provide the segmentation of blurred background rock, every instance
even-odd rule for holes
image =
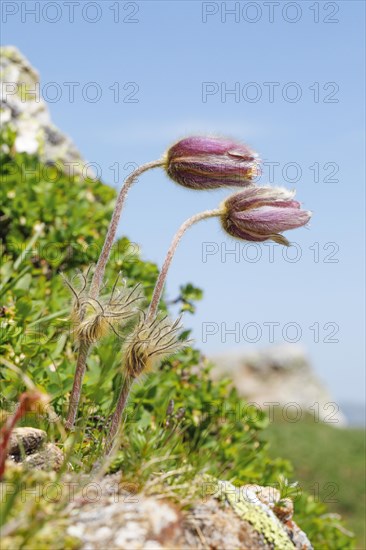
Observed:
[[[347,420],[340,407],[334,400],[323,383],[317,376],[312,368],[305,349],[300,344],[283,344],[248,352],[241,352],[237,350],[212,357],[215,367],[213,372],[217,378],[229,376],[239,393],[249,401],[269,410],[277,405],[286,414],[295,415],[300,420],[303,415],[308,414],[321,421],[340,426],[346,425]]]

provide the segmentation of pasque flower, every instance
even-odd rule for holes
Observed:
[[[82,383],[85,370],[87,354],[91,346],[95,344],[111,330],[118,336],[117,328],[124,325],[138,313],[138,302],[143,299],[139,284],[131,288],[127,288],[124,284],[119,286],[119,276],[117,277],[110,294],[96,298],[91,295],[89,280],[88,281],[90,268],[85,275],[81,273],[75,278],[80,282],[76,288],[63,276],[65,283],[73,295],[72,312],[71,310],[72,332],[79,345],[78,361],[70,397],[68,416],[66,423],[66,428],[72,428],[75,420],[81,393]]]
[[[147,315],[143,312],[141,315],[140,321],[136,327],[125,350],[125,363],[124,367],[126,375],[132,378],[136,378],[143,373],[151,370],[156,363],[174,354],[188,344],[188,341],[183,342],[178,339],[179,333],[182,329],[179,318],[174,322],[169,321],[168,316],[157,317],[150,321],[147,319]]]
[[[252,186],[229,197],[223,204],[221,219],[223,229],[233,237],[249,241],[262,242],[268,240],[272,240],[280,244],[288,246],[289,242],[281,233],[287,230],[298,228],[308,223],[311,217],[311,212],[302,210],[299,202],[293,200],[295,192],[283,188],[261,187]]]
[[[91,345],[96,343],[111,330],[115,332],[114,326],[122,326],[138,313],[138,302],[143,299],[140,283],[131,288],[127,288],[125,281],[119,286],[120,277],[118,274],[111,293],[96,299],[90,297],[88,286],[88,274],[79,273],[74,279],[81,281],[81,288],[76,288],[63,276],[63,280],[73,295],[73,299],[71,317],[73,328],[72,332],[78,342],[86,342]]]
[[[201,137],[189,137],[181,140],[171,147],[166,154],[166,163],[165,167],[168,174],[175,182],[192,189],[213,189],[226,186],[235,186],[242,187],[251,184],[258,172],[258,156],[248,146],[225,138],[215,137]]]
[[[79,341],[78,357],[75,371],[74,384],[71,395],[66,427],[71,430],[74,425],[80,397],[81,386],[86,369],[86,363],[91,345],[106,333],[125,311],[121,312],[117,307],[111,307],[109,302],[106,309],[100,297],[105,271],[117,230],[120,218],[129,190],[142,174],[148,170],[160,167],[164,167],[173,180],[187,187],[195,189],[211,189],[223,186],[244,186],[250,184],[257,173],[256,156],[247,146],[227,139],[203,137],[192,137],[180,141],[171,147],[162,158],[142,165],[126,178],[118,195],[106,237],[93,274],[88,295],[86,307],[79,309],[81,323],[76,335]]]
[[[281,188],[255,187],[253,183],[258,173],[259,160],[257,154],[246,145],[226,138],[202,136],[194,136],[180,140],[169,148],[162,158],[142,165],[126,178],[118,195],[105,240],[89,286],[87,277],[82,276],[82,288],[75,289],[67,282],[73,294],[72,318],[74,323],[73,333],[79,344],[78,355],[66,424],[67,429],[72,429],[75,423],[88,354],[91,347],[111,329],[117,334],[116,328],[136,315],[142,295],[138,288],[117,290],[115,283],[110,296],[100,296],[104,286],[105,270],[116,234],[121,214],[129,190],[140,175],[151,169],[163,167],[172,180],[181,185],[194,190],[207,190],[230,186],[243,188],[240,192],[228,198],[219,208],[202,212],[191,217],[183,223],[173,238],[156,284],[148,311],[142,315],[132,334],[128,345],[124,347],[124,380],[112,419],[107,449],[110,449],[126,405],[131,386],[137,378],[156,364],[182,347],[178,334],[180,327],[179,322],[172,323],[158,316],[158,308],[168,271],[178,245],[186,230],[199,221],[212,217],[219,217],[224,231],[236,238],[261,242],[270,239],[284,245],[289,244],[281,232],[303,226],[310,220],[310,213],[301,209],[299,203],[293,199],[294,193]]]

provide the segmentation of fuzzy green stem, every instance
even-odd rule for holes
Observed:
[[[119,193],[109,226],[105,241],[94,272],[89,293],[90,298],[94,299],[98,299],[104,276],[106,266],[116,234],[122,210],[129,190],[133,184],[141,174],[150,169],[164,165],[165,161],[161,159],[144,164],[135,170],[131,175],[127,177]],[[77,362],[73,386],[70,399],[68,414],[65,426],[69,430],[73,428],[76,417],[81,394],[82,384],[86,369],[86,363],[91,344],[84,341],[80,345]]]
[[[154,290],[147,317],[147,321],[151,321],[156,315],[169,268],[178,245],[182,237],[187,230],[189,228],[194,224],[206,218],[219,216],[223,213],[219,208],[214,210],[208,210],[193,216],[185,221],[181,226],[175,235],[168,250],[164,263],[157,280]]]
[[[106,444],[106,454],[110,453],[113,447],[115,437],[120,429],[122,415],[127,403],[129,393],[134,381],[134,378],[126,377],[121,388],[117,404],[114,412],[111,418],[110,428]]]

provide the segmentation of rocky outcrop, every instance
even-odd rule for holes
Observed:
[[[0,47],[0,77],[1,81],[0,100],[0,113],[1,127],[3,131],[9,129],[16,133],[15,144],[15,150],[20,153],[37,154],[45,164],[56,164],[58,168],[68,174],[76,173],[81,174],[85,162],[69,138],[62,133],[57,127],[52,124],[47,106],[41,96],[41,89],[38,73],[24,56],[14,46]]]
[[[182,515],[173,503],[159,501],[154,497],[128,496],[116,500],[116,496],[103,499],[96,504],[85,503],[81,508],[76,508],[72,513],[67,531],[68,535],[80,540],[80,549],[102,550],[106,548],[121,549],[146,549],[150,550],[164,548],[184,548],[184,541],[182,525]]]
[[[68,543],[68,547],[80,550],[103,550],[107,548],[126,550],[178,549],[249,550],[312,550],[312,546],[306,535],[293,520],[294,507],[291,498],[282,498],[278,489],[256,485],[246,485],[238,487],[227,481],[222,481],[207,475],[199,475],[191,482],[194,488],[190,506],[180,506],[178,493],[172,501],[172,487],[159,482],[159,491],[150,489],[156,485],[152,479],[140,493],[134,492],[135,484],[122,482],[121,473],[103,476],[94,471],[89,475],[68,473],[59,481],[56,472],[62,465],[64,460],[63,452],[53,443],[47,443],[47,434],[42,430],[30,427],[18,427],[13,430],[9,447],[10,452],[5,470],[8,482],[26,469],[30,486],[37,485],[39,493],[44,496],[51,485],[57,487],[56,499],[64,500],[53,520],[53,527]],[[14,541],[10,536],[12,527],[11,521],[3,539],[5,550],[10,550]],[[2,489],[6,490],[7,484],[0,483],[0,498]],[[41,530],[37,535],[41,542],[43,535]]]
[[[120,474],[105,477],[99,484],[90,483],[90,489],[82,492],[90,498],[76,499],[69,507],[67,532],[69,536],[79,540],[81,550],[101,550],[105,548],[142,550],[163,549],[193,549],[242,550],[311,550],[312,546],[306,536],[292,520],[293,506],[289,498],[282,502],[278,491],[272,488],[249,485],[237,488],[230,483],[206,477],[196,481],[206,488],[204,496],[187,510],[180,509],[178,505],[160,496],[141,493],[133,495],[119,489]]]
[[[284,416],[284,420],[288,420],[291,416],[300,420],[307,412],[319,421],[328,422],[335,426],[342,426],[346,424],[345,417],[325,387],[315,374],[304,350],[301,346],[293,344],[285,344],[271,347],[249,353],[238,351],[212,357],[214,363],[213,376],[217,378],[229,376],[240,394],[247,400],[267,409],[277,407]]]

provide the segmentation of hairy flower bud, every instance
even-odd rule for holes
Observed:
[[[197,190],[206,189],[213,189],[228,186],[234,186],[243,187],[251,184],[258,173],[258,165],[259,161],[256,153],[243,144],[227,139],[216,137],[189,137],[178,142],[167,151],[166,160],[166,172],[176,182],[186,187]]]
[[[116,280],[110,295],[103,296],[98,299],[91,298],[88,291],[88,272],[87,275],[80,274],[78,278],[82,286],[76,290],[68,280],[64,278],[65,283],[73,294],[73,302],[72,306],[71,319],[73,327],[73,333],[77,340],[86,342],[91,345],[96,343],[107,334],[111,330],[115,332],[114,326],[122,326],[135,315],[137,315],[138,307],[138,302],[142,300],[143,296],[139,284],[131,288],[122,287],[118,288],[119,276]]]
[[[131,336],[128,344],[125,349],[124,358],[124,368],[127,375],[131,378],[136,378],[141,374],[152,369],[158,361],[168,357],[183,348],[188,342],[183,342],[178,339],[178,334],[181,329],[180,318],[173,323],[168,320],[167,316],[156,318],[152,321],[147,320],[146,315],[142,314],[139,322]]]
[[[300,209],[300,203],[293,199],[295,192],[283,188],[261,187],[252,186],[233,195],[224,202],[221,220],[224,230],[233,237],[250,241],[260,242],[270,240],[288,246],[289,242],[280,232],[297,228],[307,224],[311,217],[311,212]]]

